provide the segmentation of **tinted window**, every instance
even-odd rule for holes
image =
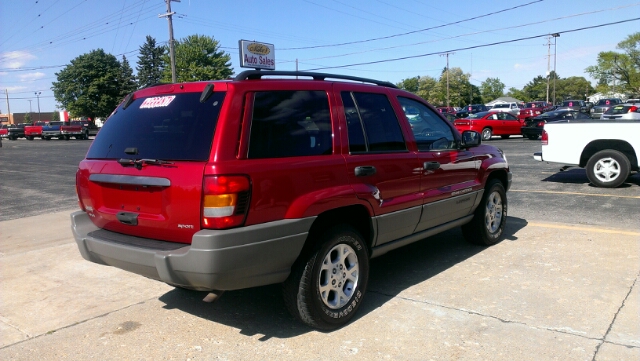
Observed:
[[[342,95],[348,126],[350,148],[350,152],[359,152],[366,151],[373,152],[406,150],[406,146],[398,120],[392,107],[386,95],[371,93],[343,92]]]
[[[407,116],[417,143],[418,149],[422,151],[448,149],[454,148],[456,144],[452,131],[445,121],[441,119],[438,115],[425,105],[419,102],[409,98],[399,97],[398,99],[405,113],[410,109],[412,114],[417,111],[417,116],[411,117]]]
[[[200,93],[189,93],[141,98],[135,99],[126,109],[118,108],[108,119],[93,142],[87,154],[87,159],[98,159],[140,158],[170,160],[208,160],[215,127],[225,93],[216,92],[204,103],[200,103]],[[123,152],[128,148],[136,148],[138,153],[133,155]]]
[[[248,158],[274,158],[317,155],[327,155],[332,153],[332,136],[331,121],[327,94],[323,91],[270,91],[268,92],[255,92]]]

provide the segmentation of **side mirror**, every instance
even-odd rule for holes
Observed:
[[[480,133],[476,131],[466,130],[462,132],[462,134],[461,147],[466,148],[468,148],[478,146],[481,144],[481,138]]]

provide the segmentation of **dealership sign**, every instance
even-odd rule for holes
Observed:
[[[240,58],[240,66],[246,68],[264,69],[275,70],[275,49],[273,44],[260,43],[255,41],[239,40]]]

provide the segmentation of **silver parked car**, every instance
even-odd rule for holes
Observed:
[[[610,107],[607,111],[602,114],[601,119],[606,120],[636,120],[640,121],[640,104],[626,103]]]

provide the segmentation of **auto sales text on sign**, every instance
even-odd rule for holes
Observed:
[[[273,44],[262,43],[254,41],[241,40],[239,41],[240,57],[240,66],[246,68],[264,69],[275,70],[275,49]]]

